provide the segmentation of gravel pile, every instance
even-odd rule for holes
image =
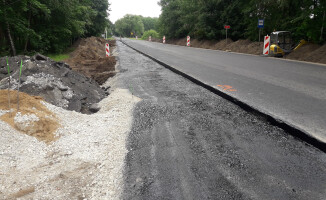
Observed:
[[[21,59],[23,60],[23,64],[20,90],[31,95],[40,96],[44,98],[47,102],[65,109],[85,113],[92,113],[89,109],[93,103],[97,103],[108,94],[99,86],[97,82],[75,71],[71,70],[70,66],[62,62],[56,62],[44,56],[38,54],[32,57],[24,56],[9,57],[9,64],[11,71],[12,78],[11,83],[11,89],[17,89],[20,63]],[[0,59],[0,89],[8,89],[8,78],[6,62],[4,57]]]
[[[133,106],[140,100],[132,95],[127,90],[121,89],[117,89],[109,96],[98,103],[102,110],[92,115],[87,115],[72,111],[69,111],[45,102],[42,103],[58,117],[60,125],[55,134],[59,136],[57,140],[49,145],[38,140],[34,137],[23,134],[14,129],[6,123],[0,120],[0,199],[14,199],[18,198],[25,199],[119,199],[123,188],[123,176],[122,172],[124,163],[124,159],[127,152],[125,145],[127,135],[131,127]],[[0,115],[4,115],[6,111],[0,109]]]

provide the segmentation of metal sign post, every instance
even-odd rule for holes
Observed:
[[[259,42],[261,42],[261,38],[260,40],[261,36],[261,29],[264,28],[264,19],[258,19],[258,23],[259,33]]]
[[[229,28],[230,30],[230,25],[225,25],[224,27],[226,30],[226,45],[227,43],[227,33]]]

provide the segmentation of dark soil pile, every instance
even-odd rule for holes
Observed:
[[[24,92],[30,95],[43,97],[45,101],[68,110],[72,110],[84,113],[90,113],[89,108],[92,104],[97,103],[106,96],[107,93],[93,80],[75,71],[71,70],[70,66],[62,62],[56,62],[44,56],[38,54],[32,57],[24,56],[9,57],[9,64],[12,78],[11,81],[11,89],[15,91],[18,87],[18,82],[20,62],[21,58],[23,60],[22,75],[21,80],[20,91]],[[8,78],[6,62],[4,57],[0,59],[0,89],[8,89]]]
[[[292,52],[288,55],[287,54],[286,58],[291,59],[298,60],[302,60],[302,61],[304,60],[311,55],[311,53],[320,47],[319,45],[313,44],[308,44],[304,45],[297,50],[296,50]]]
[[[105,39],[96,37],[92,37],[88,38],[79,40],[79,45],[73,53],[71,53],[70,58],[65,61],[70,65],[72,69],[83,74],[88,77],[94,79],[97,83],[101,85],[106,82],[107,79],[114,76],[116,73],[115,68],[116,60],[114,56],[106,57],[105,46],[106,42],[110,44],[110,52],[112,52],[116,45],[116,41],[106,41]]]
[[[321,46],[316,44],[307,44],[305,45],[304,45],[300,48],[298,50],[294,51],[287,56],[286,58],[291,59],[306,61],[311,62],[321,63],[326,64],[326,45]]]

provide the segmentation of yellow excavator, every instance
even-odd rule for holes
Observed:
[[[272,32],[270,36],[270,55],[273,56],[278,57],[282,57],[298,49],[302,46],[307,43],[305,40],[300,40],[299,44],[295,46],[292,41],[291,32],[287,31],[274,31],[276,32]]]

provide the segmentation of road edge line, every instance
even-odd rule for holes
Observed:
[[[282,129],[287,133],[288,133],[297,139],[302,141],[326,153],[326,143],[323,142],[313,137],[309,134],[304,131],[289,124],[285,122],[280,119],[275,118],[271,115],[260,110],[242,101],[223,92],[185,73],[159,60],[133,47],[121,40],[119,41],[124,44],[130,48],[143,55],[149,58],[159,64],[163,66],[173,72],[183,77],[200,86],[221,97],[233,103],[246,111],[251,113],[259,117],[262,117],[266,121],[272,125],[278,127]]]

